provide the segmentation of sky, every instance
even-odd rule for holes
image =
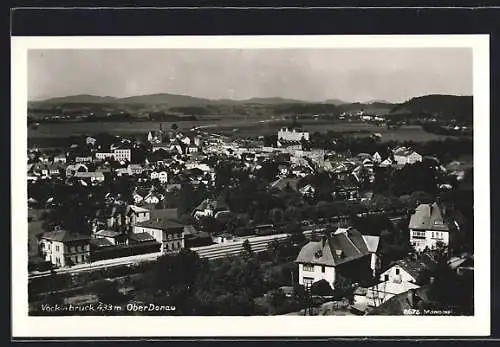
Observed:
[[[472,95],[472,48],[376,48],[354,49],[290,49],[178,49],[148,50],[144,49],[116,50],[89,49],[85,50],[29,50],[28,55],[28,100],[36,100],[80,94],[121,97],[160,93],[180,94],[211,99],[245,99],[255,97],[280,97],[311,101],[323,101],[329,99],[338,99],[351,102],[381,100],[392,102],[403,102],[413,97],[430,94]]]

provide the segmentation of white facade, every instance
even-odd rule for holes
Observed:
[[[193,217],[198,218],[196,219],[203,217],[213,217],[214,215],[214,211],[211,209],[207,208],[203,210],[197,210],[194,212]]]
[[[62,155],[57,155],[59,156],[55,156],[53,162],[56,163],[66,163],[67,159],[66,156]]]
[[[104,160],[108,158],[114,158],[114,154],[109,152],[97,152],[95,155],[96,159],[99,160]]]
[[[188,149],[188,153],[197,153],[198,151],[198,147],[194,146],[189,146]]]
[[[431,250],[436,249],[436,245],[438,241],[442,242],[445,246],[449,246],[449,232],[445,231],[420,230],[419,230],[410,229],[410,244],[418,251],[423,251],[426,247]]]
[[[130,206],[130,208],[133,212],[133,214],[130,219],[130,222],[132,226],[136,224],[137,223],[145,222],[150,220],[150,211],[146,209],[136,206]]]
[[[400,266],[396,264],[384,272],[380,274],[379,279],[381,281],[404,282],[410,282],[415,283],[417,279],[415,278]]]
[[[394,159],[396,163],[400,165],[413,164],[417,162],[421,162],[422,160],[422,156],[416,152],[412,152],[412,153],[404,155],[402,155],[394,154]]]
[[[168,179],[168,176],[166,172],[164,171],[160,172],[159,172],[158,176],[158,180],[162,183],[167,183]]]
[[[156,204],[160,202],[160,197],[158,195],[154,194],[148,194],[144,199],[144,201],[148,204]]]
[[[162,183],[167,183],[168,179],[168,175],[167,172],[164,171],[158,172],[155,171],[151,173],[150,178],[153,180],[158,180]]]
[[[332,289],[334,288],[335,278],[335,267],[313,264],[307,264],[299,263],[299,277],[298,281],[300,285],[309,285],[313,283],[324,279],[331,285]]]
[[[411,282],[408,282],[396,280],[395,281],[389,280],[390,281],[385,281],[371,287],[367,288],[366,299],[365,303],[370,306],[375,307],[379,306],[387,301],[391,298],[399,294],[407,292],[412,289],[415,289],[421,287]]]
[[[81,263],[86,263],[89,259],[90,246],[88,243],[82,244],[79,243],[75,244],[66,244],[60,241],[53,241],[45,239],[40,240],[40,248],[44,255],[43,259],[58,267],[65,267],[70,265],[70,263],[76,264]]]
[[[76,163],[91,162],[92,162],[92,158],[91,156],[88,156],[84,157],[76,157],[75,160]]]
[[[150,227],[135,225],[133,231],[135,233],[147,233],[152,236],[155,240],[161,244],[160,252],[164,253],[168,253],[177,252],[184,248],[184,239],[182,231],[180,231],[177,233],[170,233],[164,230]]]
[[[136,193],[134,194],[133,195],[134,203],[137,204],[143,201],[144,199],[144,197]]]
[[[131,149],[115,149],[113,152],[115,159],[115,160],[119,161],[124,160],[131,161]]]
[[[294,129],[283,128],[278,131],[278,140],[293,141],[299,141],[303,138],[308,141],[309,141],[309,132],[295,129]]]

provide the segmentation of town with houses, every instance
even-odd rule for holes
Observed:
[[[29,147],[27,175],[28,195],[30,310],[33,314],[44,314],[37,309],[42,302],[72,303],[103,302],[123,307],[131,302],[166,302],[177,307],[177,311],[163,314],[232,315],[380,315],[425,314],[427,309],[439,309],[453,315],[473,315],[473,282],[474,260],[472,219],[457,205],[457,192],[470,182],[470,170],[457,161],[446,162],[410,147],[401,145],[379,151],[381,134],[373,134],[374,151],[337,151],[312,145],[313,134],[291,121],[273,136],[248,139],[218,134],[202,128],[181,129],[163,124],[137,138],[105,133],[83,137],[66,148],[41,149]],[[84,295],[75,288],[90,285]],[[92,281],[105,283],[91,287]]]

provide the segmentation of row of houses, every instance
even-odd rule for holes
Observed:
[[[429,254],[440,248],[445,251],[450,241],[461,230],[453,229],[445,219],[440,206],[436,203],[430,204],[420,204],[410,218],[408,227],[410,242],[416,252],[410,257],[391,264],[386,268],[382,270],[380,260],[381,252],[379,236],[364,235],[354,228],[339,228],[333,232],[325,233],[320,240],[312,240],[303,247],[295,260],[299,268],[298,285],[311,286],[314,282],[326,280],[334,290],[337,276],[341,275],[356,282],[374,283],[366,287],[359,287],[355,292],[356,303],[365,308],[369,306],[378,306],[393,296],[419,287],[419,276],[425,271],[431,271],[437,262]],[[460,267],[461,271],[473,271],[469,254],[450,259],[450,266]]]
[[[90,233],[85,235],[56,227],[53,231],[43,233],[38,236],[39,254],[41,258],[57,267],[66,267],[101,260],[140,254],[154,253],[173,254],[186,247],[199,246],[199,233],[191,226],[179,222],[176,209],[149,210],[135,206],[129,206],[125,212],[115,209],[101,216],[100,221],[94,220]],[[207,235],[203,235],[205,244],[211,244],[211,239],[207,241]],[[131,227],[122,229],[116,227],[120,225]]]

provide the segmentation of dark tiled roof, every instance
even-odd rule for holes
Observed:
[[[323,245],[323,241],[314,241],[310,242],[304,246],[297,257],[296,262],[304,263],[317,264],[331,266],[336,266],[362,257],[370,254],[362,235],[356,229],[349,229],[349,230],[331,235],[327,238],[325,243]]]
[[[145,233],[134,233],[129,236],[129,239],[135,241],[140,242],[144,242],[155,241],[155,240],[150,234],[143,232]]]
[[[168,232],[172,230],[183,229],[184,225],[177,221],[172,219],[152,219],[150,220],[135,224],[138,226],[164,230]]]
[[[116,237],[123,234],[123,233],[111,230],[101,230],[97,232],[96,235],[104,237]]]
[[[112,243],[108,240],[104,238],[97,238],[95,239],[91,239],[90,241],[91,245],[96,247],[101,248],[113,246],[113,243]]]
[[[415,213],[411,216],[409,224],[409,229],[426,230],[445,231],[449,231],[448,225],[446,223],[443,218],[440,207],[435,202],[432,204],[421,204],[416,208]]]
[[[54,231],[46,232],[42,234],[40,238],[49,240],[54,241],[63,242],[78,241],[89,240],[89,236],[73,232],[71,232],[67,230],[56,230]]]
[[[431,270],[437,265],[430,257],[423,253],[417,260],[411,259],[405,259],[394,262],[401,267],[413,277],[417,279],[421,271],[426,269]]]

